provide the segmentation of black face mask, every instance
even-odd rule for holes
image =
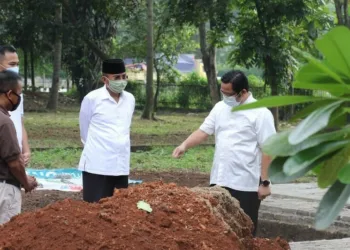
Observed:
[[[21,102],[21,96],[14,92],[11,92],[14,94],[18,97],[17,102],[16,104],[13,103],[11,99],[7,96],[7,97],[10,102],[12,106],[12,109],[8,111],[14,112],[12,111],[15,111],[17,109]],[[0,92],[1,93],[7,94],[9,92],[7,91],[3,92]]]
[[[7,99],[11,102],[12,106],[12,109],[10,111],[12,112],[16,110],[19,106],[21,102],[21,96],[14,92],[11,93],[15,94],[18,98],[18,100],[16,104],[14,104],[10,98]]]

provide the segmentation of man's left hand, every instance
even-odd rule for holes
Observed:
[[[30,161],[30,156],[31,156],[30,152],[25,152],[27,153],[23,153],[22,156],[26,167],[29,163]]]
[[[264,187],[266,186],[260,185],[258,191],[258,197],[260,200],[264,200],[267,196],[271,195],[271,190],[270,186]]]

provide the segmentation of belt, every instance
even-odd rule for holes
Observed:
[[[12,185],[17,187],[20,188],[21,186],[19,182],[14,180],[6,180],[0,179],[0,182]]]

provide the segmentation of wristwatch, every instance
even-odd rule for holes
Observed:
[[[261,185],[265,187],[271,186],[269,185],[271,184],[270,180],[261,180],[260,182],[260,186]]]

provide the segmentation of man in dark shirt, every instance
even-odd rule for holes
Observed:
[[[20,103],[22,89],[19,75],[13,72],[5,71],[0,73],[0,225],[9,221],[14,216],[21,212],[21,186],[28,192],[32,191],[37,185],[35,178],[26,175],[24,162],[18,142],[15,127],[9,115],[9,111],[15,111]]]

